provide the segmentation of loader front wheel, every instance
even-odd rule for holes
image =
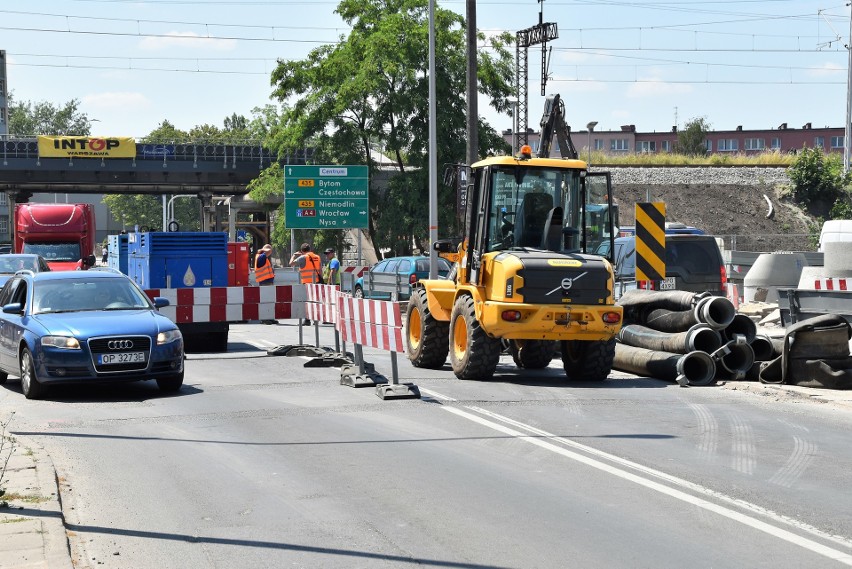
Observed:
[[[609,340],[595,341],[586,341],[576,340],[562,341],[561,349],[564,368],[567,376],[571,379],[591,381],[602,381],[608,378],[611,371],[615,354],[615,345],[616,341],[614,338]]]
[[[525,369],[542,369],[547,367],[553,358],[556,346],[554,341],[542,340],[514,340],[510,342],[510,352],[517,367]]]
[[[440,369],[445,363],[449,350],[449,322],[436,320],[429,311],[427,298],[425,289],[419,288],[413,291],[408,303],[406,317],[406,349],[408,358],[415,367],[430,369]]]
[[[499,361],[499,357],[502,350],[500,340],[488,336],[482,328],[475,315],[474,300],[469,296],[465,295],[457,298],[451,313],[449,342],[451,363],[455,375],[460,379],[475,379],[479,380],[490,379],[493,375]]]

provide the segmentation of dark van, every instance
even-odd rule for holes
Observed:
[[[714,237],[707,235],[678,234],[665,236],[666,244],[666,279],[660,283],[660,290],[681,290],[693,292],[701,292],[708,291],[714,294],[724,294],[726,285],[726,273],[719,245]],[[614,255],[616,280],[623,283],[635,281],[636,253],[635,236],[615,238],[614,243]]]

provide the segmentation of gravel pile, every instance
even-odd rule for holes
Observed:
[[[786,168],[752,167],[724,168],[704,168],[700,167],[680,168],[636,167],[600,167],[600,171],[608,171],[612,173],[613,184],[638,184],[661,185],[689,184],[736,185],[759,185],[789,183]],[[593,166],[592,171],[597,170]]]

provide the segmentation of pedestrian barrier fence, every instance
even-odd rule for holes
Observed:
[[[146,289],[146,293],[150,298],[161,297],[169,300],[169,306],[161,308],[159,312],[178,324],[202,322],[237,322],[241,321],[304,318],[306,294],[302,285],[283,285],[281,286],[235,287],[210,287],[167,289]]]
[[[341,284],[341,290],[347,292],[352,292],[356,280],[364,275],[369,270],[370,266],[341,266],[340,270]]]
[[[344,341],[349,341],[360,345],[392,352],[405,352],[406,348],[403,341],[403,325],[400,307],[399,303],[349,297],[345,295],[340,295],[339,301],[339,309],[340,319],[338,326]]]

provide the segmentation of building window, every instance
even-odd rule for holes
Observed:
[[[844,148],[844,136],[831,136],[831,149],[840,149]]]
[[[2,217],[1,219],[0,217],[0,235],[4,236],[8,234],[8,220],[6,217]]]
[[[824,137],[820,136],[818,136],[814,138],[814,148],[824,148],[825,146],[824,141]]]
[[[594,139],[593,142],[593,146],[594,150],[599,151],[603,151],[604,149],[604,140],[602,139]]]
[[[720,152],[732,152],[738,150],[738,139],[720,139],[717,143],[717,150]]]
[[[706,146],[707,152],[712,152],[713,150],[713,145],[712,140],[709,140],[709,139],[704,142],[706,142]]]
[[[0,193],[0,206],[4,206],[7,205],[7,195],[4,191],[3,193]]]
[[[671,141],[666,140],[661,142],[661,147],[662,151],[667,152],[671,152],[672,148]]]
[[[610,151],[628,151],[629,147],[629,143],[628,139],[612,139],[610,142]]]
[[[773,137],[771,140],[771,149],[776,150],[780,150],[781,146],[781,141],[780,137]]]
[[[647,153],[652,152],[656,152],[656,141],[636,141],[636,151],[638,152]]]
[[[764,150],[765,146],[765,140],[761,138],[745,138],[744,149],[747,150]]]

